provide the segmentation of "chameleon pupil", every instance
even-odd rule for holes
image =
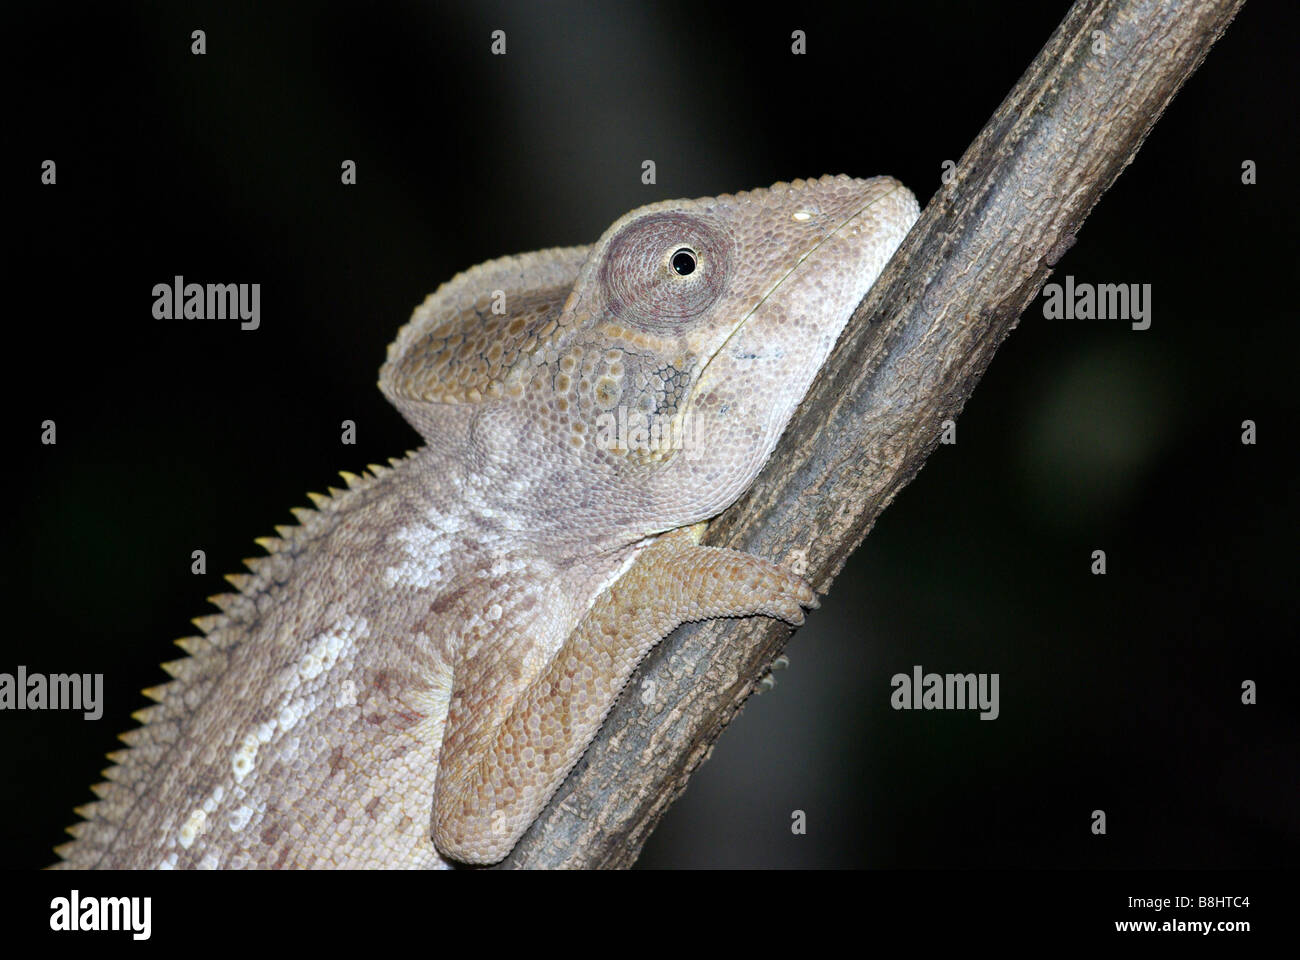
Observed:
[[[673,268],[676,273],[683,276],[688,275],[694,272],[696,265],[696,261],[691,251],[684,249],[680,249],[673,256],[671,262]]]

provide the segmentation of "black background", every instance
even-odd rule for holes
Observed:
[[[925,203],[1061,19],[1066,2],[803,5],[782,15],[709,4],[171,4],[28,7],[8,12],[6,206],[11,212],[5,373],[4,642],[0,670],[104,673],[106,714],[94,724],[70,714],[3,713],[2,866],[43,867],[149,684],[222,581],[312,491],[419,442],[373,386],[386,344],[424,294],[472,263],[523,250],[590,242],[627,209],[665,198],[719,194],[822,173],[894,174]],[[1153,285],[1153,326],[1140,334],[1123,321],[1046,321],[1034,303],[965,408],[955,447],[942,447],[892,506],[790,647],[776,690],[752,700],[644,849],[643,866],[1187,867],[1295,866],[1300,849],[1295,574],[1295,35],[1279,4],[1254,2],[1238,18],[1087,223],[1052,279]],[[912,668],[1001,674],[1001,716],[891,710],[889,677]],[[151,287],[178,274],[196,282],[260,282],[262,328],[242,333],[235,321],[154,321]],[[1089,575],[1090,553],[1106,549],[1109,575]],[[189,574],[193,549],[207,550],[209,575]],[[494,28],[508,32],[508,55],[489,55]],[[808,55],[790,55],[792,29],[807,31]],[[342,420],[358,423],[357,446],[339,444]],[[1238,442],[1243,419],[1258,423],[1257,446]],[[58,445],[39,444],[43,420],[58,422]],[[358,163],[357,186],[339,184],[344,159]],[[1259,684],[1259,705],[1239,703],[1245,679]],[[194,28],[207,31],[207,55],[189,54]],[[57,161],[57,186],[39,184],[44,159]],[[1107,811],[1108,835],[1089,833],[1095,808]],[[807,812],[807,836],[790,834],[792,810]],[[1258,163],[1258,185],[1240,184],[1242,161]],[[639,182],[645,159],[657,161],[658,184]]]

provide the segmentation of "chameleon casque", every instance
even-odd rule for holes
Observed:
[[[228,577],[238,591],[211,598],[221,612],[195,620],[204,635],[177,641],[189,656],[163,666],[174,680],[144,692],[157,703],[135,714],[143,725],[129,733],[60,853],[59,867],[424,867],[497,862],[508,853],[588,745],[640,659],[680,622],[762,614],[798,623],[815,596],[805,581],[771,561],[698,543],[705,521],[731,504],[753,482],[845,324],[919,214],[914,196],[890,177],[861,180],[839,175],[700,200],[654,203],[623,216],[592,246],[552,249],[489,261],[455,277],[426,299],[390,345],[378,386],[425,440],[417,452],[348,482],[260,543],[270,555],[247,561],[251,573]],[[600,425],[636,415],[668,426],[655,444],[609,441]]]

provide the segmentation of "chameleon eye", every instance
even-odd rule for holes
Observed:
[[[696,269],[696,256],[694,251],[687,247],[682,247],[672,254],[671,265],[675,273],[682,276],[691,275]]]
[[[614,317],[637,328],[663,334],[683,330],[707,312],[717,300],[729,276],[732,247],[731,234],[707,215],[681,212],[651,214],[632,221],[609,241],[601,266],[601,284],[607,309]]]

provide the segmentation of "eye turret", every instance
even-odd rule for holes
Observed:
[[[732,245],[729,233],[704,216],[684,212],[651,214],[629,224],[608,244],[601,267],[601,279],[610,313],[622,323],[653,333],[670,335],[683,332],[710,309],[722,294],[730,269]]]

